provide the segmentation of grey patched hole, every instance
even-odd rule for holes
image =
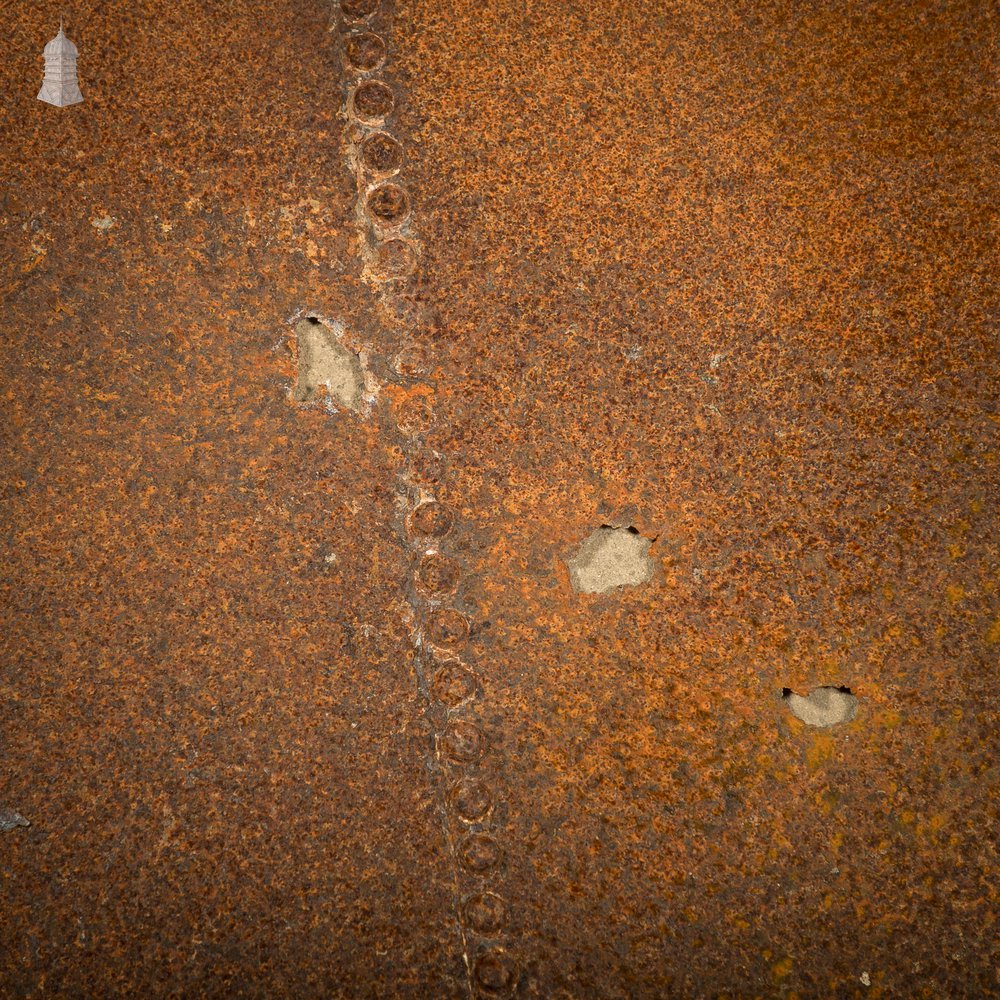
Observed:
[[[574,590],[584,593],[605,593],[624,586],[638,586],[652,579],[656,566],[648,551],[654,541],[644,537],[634,527],[617,527],[602,525],[587,538],[567,564]]]
[[[782,696],[794,716],[809,726],[828,727],[850,721],[855,718],[857,711],[857,698],[848,687],[823,686],[815,689],[807,696],[801,696],[787,688],[783,689]]]
[[[296,325],[298,365],[297,382],[293,390],[293,398],[300,403],[313,400],[319,387],[326,387],[330,400],[358,412],[363,412],[365,373],[361,358],[338,339],[339,327],[334,328],[315,317],[307,317]]]
[[[30,822],[14,810],[4,807],[0,807],[0,832],[6,832],[21,827],[30,827]]]

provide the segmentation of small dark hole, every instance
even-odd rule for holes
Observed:
[[[850,695],[854,694],[849,686],[842,685],[835,688],[838,692]],[[790,697],[793,693],[792,689],[786,687],[782,689],[782,698],[786,699]]]
[[[308,322],[313,325],[321,325],[321,320],[314,316],[310,316],[306,318]]]

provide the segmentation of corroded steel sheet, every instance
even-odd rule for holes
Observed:
[[[60,10],[4,8],[0,23],[10,54],[0,71],[0,242],[3,567],[0,571],[0,996],[682,997],[985,997],[997,994],[997,501],[995,17],[986,4],[702,4],[369,0],[151,4],[114,0],[68,21],[87,101],[64,110],[36,102],[41,52]]]

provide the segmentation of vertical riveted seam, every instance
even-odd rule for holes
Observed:
[[[515,990],[520,975],[508,935],[509,909],[498,884],[504,853],[497,835],[498,813],[495,790],[479,764],[489,753],[488,742],[475,714],[485,696],[485,680],[470,664],[471,624],[453,604],[462,587],[462,566],[448,549],[457,529],[452,512],[437,497],[437,475],[425,473],[436,466],[436,457],[421,439],[434,422],[434,381],[403,363],[395,365],[398,383],[383,387],[391,424],[398,433],[404,466],[399,475],[401,493],[407,500],[400,531],[411,552],[413,569],[406,587],[418,685],[435,731],[429,764],[436,784],[455,886],[457,918],[469,991],[472,996],[502,996]],[[392,130],[399,97],[382,77],[392,57],[390,0],[341,0],[334,8],[344,63],[345,153],[356,184],[355,220],[364,281],[392,315],[408,317],[397,332],[403,345],[399,358],[406,357],[406,324],[415,321],[412,313],[392,308],[418,273],[421,251],[412,202],[403,177],[405,152]]]

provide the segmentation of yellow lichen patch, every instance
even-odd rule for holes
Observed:
[[[793,959],[790,957],[785,957],[772,965],[771,971],[776,981],[780,981],[786,978],[790,973],[793,967]]]
[[[891,729],[897,728],[902,723],[902,718],[899,712],[894,709],[887,709],[875,715],[874,722],[878,725]]]
[[[787,720],[788,727],[794,735],[798,735],[805,731],[806,727],[804,723],[801,720],[794,716],[790,716]]]
[[[994,621],[986,633],[985,640],[988,645],[995,645],[1000,644],[1000,615]]]
[[[776,759],[770,751],[765,750],[758,753],[755,758],[757,772],[764,775],[771,775],[777,778],[786,778],[794,772],[796,766],[792,758],[786,757]]]
[[[806,751],[806,763],[810,772],[815,772],[822,768],[833,756],[835,745],[835,741],[832,735],[827,733],[816,733],[813,737],[810,745]]]
[[[949,817],[948,813],[943,811],[934,814],[930,819],[929,824],[932,830],[937,832],[943,828],[949,821]]]
[[[768,851],[768,858],[773,861],[785,857],[793,850],[793,846],[788,838],[779,833],[776,833],[772,844]]]
[[[33,253],[32,258],[22,265],[21,269],[23,273],[29,273],[44,260],[48,252],[47,249],[33,244],[31,248]]]
[[[828,816],[832,814],[840,802],[840,797],[836,791],[828,788],[816,794],[814,798],[817,812],[821,815]]]

